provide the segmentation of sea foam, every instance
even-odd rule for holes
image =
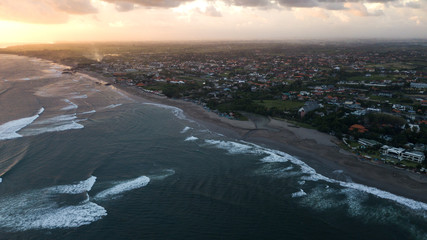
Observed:
[[[305,196],[308,194],[306,193],[301,189],[300,190],[300,191],[293,193],[292,192],[292,196],[291,194],[292,198],[301,197]]]
[[[91,114],[96,113],[96,110],[92,110],[90,111],[79,113],[77,114],[83,115],[87,114]]]
[[[95,194],[94,200],[103,200],[116,197],[121,194],[125,192],[144,187],[145,186],[150,182],[150,178],[149,178],[145,176],[142,176],[135,179],[122,182],[112,187],[100,192],[96,195]]]
[[[143,103],[146,105],[150,105],[158,107],[165,109],[171,110],[174,115],[179,119],[184,120],[186,120],[190,122],[195,122],[187,118],[184,114],[183,110],[179,108],[172,106],[166,105],[155,103]]]
[[[191,129],[190,127],[186,126],[181,132],[182,134],[185,133]]]
[[[0,228],[10,231],[23,231],[35,229],[73,228],[89,224],[102,218],[107,215],[107,211],[101,206],[87,200],[81,202],[73,205],[67,205],[59,204],[54,200],[56,195],[65,194],[78,194],[89,191],[97,179],[93,176],[88,179],[71,185],[63,185],[29,191],[11,196],[4,196],[0,198]]]
[[[189,136],[191,137],[187,137],[184,141],[194,141],[198,140],[198,138],[193,136]]]
[[[8,122],[1,125],[0,126],[0,140],[4,140],[18,138],[23,136],[17,133],[17,132],[22,129],[34,122],[43,112],[45,108],[41,108],[37,114],[31,117],[24,118],[11,121]]]
[[[65,185],[55,186],[47,189],[48,191],[57,193],[68,194],[77,194],[86,192],[90,191],[92,187],[95,183],[96,182],[96,178],[95,176],[91,176],[91,177],[84,181],[81,181],[78,183],[70,185]]]
[[[79,108],[77,107],[79,106],[67,99],[62,100],[70,105],[67,106],[60,109],[64,111],[71,110]]]
[[[351,182],[345,182],[329,178],[318,173],[312,168],[302,161],[295,157],[280,151],[264,148],[255,144],[244,142],[240,142],[212,140],[204,140],[208,144],[213,145],[220,149],[226,150],[231,154],[244,154],[267,155],[260,160],[267,163],[282,162],[290,162],[295,165],[299,165],[300,171],[304,174],[300,177],[300,181],[323,181],[336,184],[342,187],[353,189],[373,195],[380,198],[390,200],[414,210],[422,210],[427,211],[427,204],[422,202],[417,201],[403,197],[375,188]]]
[[[85,99],[89,97],[85,94],[83,95],[77,95],[70,98],[74,99]]]

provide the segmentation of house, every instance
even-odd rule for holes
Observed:
[[[380,143],[374,140],[370,140],[362,138],[361,137],[358,141],[359,144],[369,147],[374,147],[372,146],[380,145]]]
[[[402,148],[389,147],[391,146],[383,145],[385,146],[381,147],[381,153],[386,156],[393,158],[398,159],[400,160],[401,154],[406,150]]]
[[[307,101],[304,105],[304,106],[299,109],[298,113],[299,113],[301,118],[305,116],[306,113],[313,111],[320,108],[322,106],[317,103],[318,102],[312,101]]]
[[[411,83],[410,86],[412,88],[423,89],[427,89],[427,83]]]
[[[422,163],[425,159],[425,157],[423,153],[422,152],[414,151],[407,151],[402,153],[401,152],[400,160],[412,161],[413,162]]]

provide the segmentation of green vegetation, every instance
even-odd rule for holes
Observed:
[[[275,109],[279,111],[296,111],[304,105],[304,102],[298,101],[294,101],[272,100],[255,100],[254,102],[261,105],[265,106],[268,110]]]

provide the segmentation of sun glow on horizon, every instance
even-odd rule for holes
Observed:
[[[402,38],[427,38],[427,3],[419,0],[397,0],[393,1],[375,0],[356,0],[347,2],[315,0],[304,2],[311,6],[292,0],[270,1],[257,0],[245,1],[213,0],[195,0],[141,1],[139,5],[133,0],[79,0],[79,4],[62,6],[60,1],[22,0],[20,2],[8,1],[0,5],[0,43],[13,42],[105,41],[206,40],[273,40],[303,38]]]

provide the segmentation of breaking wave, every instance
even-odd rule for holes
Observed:
[[[145,176],[142,176],[135,179],[122,182],[110,188],[100,192],[96,195],[95,194],[94,200],[101,200],[113,198],[125,192],[144,187],[145,186],[150,182],[150,178],[149,178]]]
[[[90,111],[79,113],[78,114],[82,115],[96,113],[96,110],[92,110]]]
[[[31,117],[24,118],[11,121],[8,122],[1,125],[0,126],[0,140],[5,140],[17,138],[22,137],[23,136],[17,133],[17,132],[22,129],[34,122],[44,111],[44,108],[41,108],[37,114]]]
[[[156,103],[143,103],[143,104],[147,105],[156,106],[165,109],[171,110],[172,112],[178,119],[185,120],[192,122],[194,122],[186,117],[182,109],[172,106],[165,105]]]
[[[60,109],[63,110],[64,110],[64,111],[76,109],[78,108],[78,105],[77,105],[69,100],[67,99],[62,100],[70,105],[67,106]]]
[[[67,115],[62,115],[53,117],[39,121],[35,122],[31,127],[22,132],[22,135],[27,136],[39,135],[39,134],[51,132],[57,132],[70,130],[81,129],[85,127],[77,122],[85,120],[83,119],[77,119],[77,118],[76,114],[69,114]]]
[[[85,94],[83,95],[77,95],[70,98],[74,99],[85,99],[89,97]]]
[[[51,192],[66,194],[77,194],[87,192],[91,190],[96,181],[96,177],[95,176],[91,176],[90,178],[84,181],[82,181],[76,184],[70,185],[62,185],[49,188],[47,190]]]
[[[123,104],[112,104],[110,105],[105,107],[104,109],[112,109],[120,106]]]
[[[181,132],[181,133],[185,133],[191,129],[190,127],[186,126]]]
[[[194,141],[198,140],[198,138],[193,136],[189,136],[191,137],[187,137],[184,141]]]
[[[300,191],[293,193],[292,194],[292,198],[301,197],[308,195],[306,194],[308,193],[304,192],[301,188]]]
[[[422,202],[417,201],[403,197],[375,188],[356,183],[341,181],[329,178],[318,173],[312,168],[302,161],[295,157],[280,151],[264,148],[255,144],[244,142],[223,141],[217,140],[205,140],[206,144],[215,146],[217,148],[226,150],[230,154],[250,154],[262,156],[264,157],[260,160],[266,163],[289,162],[299,167],[300,177],[299,181],[314,181],[312,182],[322,181],[335,184],[348,189],[352,189],[373,195],[380,198],[390,200],[411,209],[427,211],[427,204]]]
[[[98,220],[107,215],[107,211],[101,206],[89,201],[84,201],[71,205],[64,206],[55,201],[55,197],[64,194],[78,194],[86,192],[90,190],[95,182],[96,177],[92,177],[76,184],[68,185],[64,185],[29,191],[19,194],[0,198],[0,227],[9,231],[23,231],[35,229],[73,228],[89,224]]]

